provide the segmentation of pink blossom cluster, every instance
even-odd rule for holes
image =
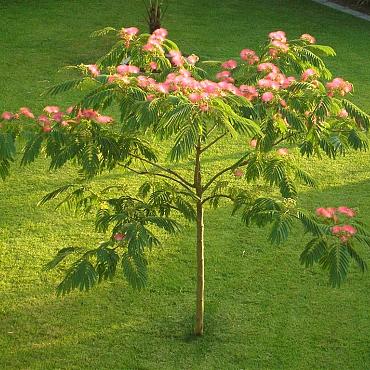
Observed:
[[[351,218],[355,216],[356,214],[354,210],[348,207],[344,206],[341,206],[337,208],[330,207],[328,208],[322,208],[324,207],[318,208],[316,210],[316,214],[321,217],[326,218],[331,218],[335,220],[338,219],[335,217],[339,214],[341,214],[347,217]]]
[[[262,63],[257,66],[257,71],[265,75],[258,82],[257,86],[241,85],[237,87],[231,73],[231,71],[237,67],[237,62],[233,60],[226,61],[222,66],[229,69],[218,72],[216,77],[220,82],[216,82],[209,80],[196,80],[189,71],[182,67],[185,60],[179,51],[170,51],[169,55],[173,65],[180,68],[176,71],[168,74],[165,81],[159,83],[153,78],[140,73],[140,69],[132,65],[121,65],[117,67],[117,73],[109,76],[108,81],[109,83],[121,81],[124,84],[136,84],[148,93],[147,100],[153,100],[157,93],[164,94],[168,94],[174,92],[180,92],[189,98],[192,103],[200,103],[201,110],[208,111],[208,103],[210,98],[215,97],[224,96],[229,93],[244,97],[250,101],[260,96],[257,88],[261,89],[261,97],[262,101],[267,103],[275,99],[275,95],[270,91],[263,90],[276,90],[288,88],[295,81],[295,77],[287,77],[281,72],[277,66],[272,63]],[[149,65],[152,70],[158,67],[156,63],[150,62]],[[282,99],[282,105],[287,104]],[[133,73],[139,76],[132,77]]]
[[[314,69],[310,68],[308,69],[307,69],[302,73],[301,78],[302,81],[306,81],[309,80],[309,79],[317,76],[317,72]]]
[[[186,96],[193,103],[199,103],[201,110],[208,111],[208,103],[211,98],[216,97],[224,96],[229,93],[244,97],[250,101],[258,96],[258,92],[254,86],[242,85],[237,87],[224,75],[225,78],[220,82],[216,82],[209,80],[198,80],[192,77],[191,72],[182,68],[179,71],[168,74],[164,82],[158,82],[151,77],[140,75],[135,79],[138,86],[145,90],[148,94],[147,99],[151,100],[155,97],[157,93],[166,94],[173,92],[180,92]]]
[[[98,112],[91,109],[86,109],[80,110],[77,114],[75,118],[69,117],[73,111],[74,107],[69,107],[65,112],[61,111],[60,107],[56,106],[47,106],[43,109],[44,113],[36,117],[29,108],[25,107],[21,107],[17,113],[7,112],[3,112],[1,116],[2,119],[7,121],[21,118],[21,116],[35,120],[41,127],[43,132],[51,132],[53,124],[57,123],[65,127],[72,123],[77,123],[84,119],[91,120],[97,123],[104,124],[108,124],[113,122],[113,118],[109,116],[99,114]]]
[[[234,170],[234,175],[236,178],[240,178],[244,176],[244,171],[242,169],[238,168]]]
[[[181,52],[177,50],[173,50],[169,51],[169,57],[171,58],[171,62],[174,66],[179,67],[181,67],[184,63],[184,59]]]
[[[168,34],[167,30],[163,28],[160,28],[156,30],[149,36],[147,43],[143,46],[143,50],[151,52],[152,51],[158,50],[163,52],[162,45],[162,44],[165,40]]]
[[[324,218],[331,219],[336,223],[338,222],[340,216],[344,216],[347,218],[352,218],[356,216],[356,212],[352,209],[345,206],[341,206],[337,208],[329,207],[331,208],[317,208],[315,213],[319,216]],[[355,227],[348,224],[342,225],[335,225],[331,227],[331,233],[335,236],[339,238],[343,243],[347,242],[357,231]]]
[[[356,234],[357,230],[356,228],[351,225],[345,224],[347,225],[341,225],[343,226],[337,225],[333,226],[331,229],[332,234],[336,236],[344,243],[348,241],[352,236]]]
[[[342,118],[347,118],[349,115],[346,109],[344,109],[344,108],[340,110],[338,114],[339,117]]]
[[[241,59],[245,61],[249,64],[252,65],[258,63],[260,59],[254,51],[250,49],[243,49],[240,53],[240,55]]]
[[[118,65],[116,69],[118,74],[123,75],[133,74],[137,74],[140,72],[140,68],[132,65]]]
[[[121,38],[125,41],[125,46],[129,48],[130,42],[139,32],[139,29],[135,27],[130,27],[128,28],[123,28],[120,30],[120,34]]]
[[[232,70],[236,68],[237,66],[237,62],[235,60],[231,59],[226,61],[221,65],[223,67],[221,68]]]
[[[194,65],[199,61],[199,57],[196,55],[194,54],[189,55],[186,59],[187,61],[190,65]]]
[[[95,77],[99,76],[101,72],[100,71],[97,65],[95,64],[89,64],[91,65],[86,65],[87,68],[90,73],[93,77]]]
[[[339,95],[343,96],[352,91],[353,87],[351,83],[342,79],[343,78],[336,78],[332,81],[327,83],[326,86],[328,90],[328,96],[333,97],[336,92],[340,94]]]
[[[285,89],[289,87],[295,80],[294,76],[287,77],[282,73],[280,71],[278,67],[272,63],[266,62],[267,63],[262,63],[257,66],[257,71],[263,73],[267,74],[257,82],[258,87],[262,89],[274,90]],[[275,97],[271,91],[267,91],[262,94],[262,102],[268,102],[272,101]]]
[[[126,238],[126,234],[122,233],[117,233],[115,234],[114,234],[113,238],[117,241],[121,241],[125,239]]]
[[[313,35],[307,34],[302,34],[300,38],[300,39],[305,41],[311,44],[314,44],[316,41],[315,37],[311,36]]]
[[[185,69],[185,63],[193,65],[200,59],[195,55],[191,55],[185,58],[179,50],[170,50],[167,56],[171,62],[178,70],[168,75],[165,81],[158,82],[153,78],[140,73],[140,68],[133,65],[122,65],[117,67],[117,73],[108,76],[108,83],[117,82],[128,85],[135,83],[148,93],[147,100],[153,100],[158,94],[167,94],[175,92],[182,92],[192,103],[197,104],[205,111],[209,108],[209,99],[213,97],[225,96],[229,93],[244,97],[250,101],[260,96],[261,100],[266,104],[274,101],[279,90],[288,88],[296,79],[292,76],[286,77],[275,64],[266,61],[257,65],[257,71],[263,75],[258,81],[256,86],[243,85],[235,86],[235,80],[232,74],[234,69],[239,65],[235,59],[228,60],[221,64],[222,70],[215,75],[219,83],[208,80],[199,81],[192,77],[191,73]],[[151,34],[142,49],[151,52],[158,50],[163,52],[162,45],[168,34],[167,30],[160,28]],[[282,30],[269,33],[270,45],[277,50],[286,52],[288,48],[286,34]],[[255,51],[248,49],[243,49],[240,53],[241,59],[251,65],[256,64],[260,60]],[[317,73],[314,69],[310,68],[303,72],[301,78],[304,82],[315,77]],[[158,64],[150,60],[146,69],[154,72],[158,70]],[[123,34],[133,38],[137,33],[137,29],[124,29]],[[93,76],[101,73],[95,65],[89,65],[88,67]],[[310,43],[315,41],[311,35],[305,34],[300,38]],[[283,108],[287,106],[287,102],[279,97],[278,101]],[[314,85],[316,80],[311,80]]]
[[[98,112],[92,109],[84,109],[79,111],[75,119],[76,120],[74,120],[70,122],[79,122],[81,119],[85,119],[93,121],[97,123],[104,124],[108,124],[113,122],[113,118],[109,116],[105,115],[102,115]]]
[[[269,53],[273,58],[277,57],[279,53],[286,53],[289,51],[289,47],[287,43],[286,35],[284,31],[277,31],[269,33],[270,42],[270,46]]]

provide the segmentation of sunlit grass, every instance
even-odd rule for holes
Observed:
[[[206,211],[206,335],[197,341],[191,336],[195,296],[195,262],[194,228],[190,225],[177,238],[167,238],[163,246],[150,256],[150,281],[147,290],[135,293],[120,276],[86,294],[76,293],[57,299],[53,290],[63,274],[60,270],[50,273],[42,272],[42,267],[60,247],[71,245],[93,246],[104,237],[95,233],[90,218],[83,219],[55,209],[52,204],[35,207],[41,197],[59,185],[75,179],[73,167],[54,173],[47,173],[47,164],[41,160],[27,168],[13,167],[13,174],[0,188],[0,369],[37,368],[152,369],[215,369],[286,368],[365,369],[370,367],[369,274],[362,275],[354,268],[347,283],[339,290],[328,288],[326,275],[318,269],[305,270],[298,261],[304,237],[298,229],[286,245],[276,248],[266,243],[266,230],[244,227],[238,217],[230,217],[229,207]],[[56,73],[63,66],[82,62],[89,63],[107,49],[109,41],[89,38],[91,31],[106,26],[138,26],[144,30],[142,1],[14,1],[0,4],[2,19],[0,26],[0,111],[16,109],[21,106],[42,107],[46,102],[66,106],[73,101],[71,96],[60,96],[51,101],[39,95],[44,89],[65,76],[65,72]],[[243,47],[256,47],[270,30],[285,29],[291,38],[307,32],[315,35],[320,43],[332,45],[339,55],[328,62],[336,74],[354,82],[356,91],[355,101],[370,113],[370,80],[368,43],[370,39],[370,24],[308,1],[189,0],[171,3],[165,25],[185,52],[194,52],[206,58],[227,58],[237,55]],[[359,209],[361,217],[370,225],[370,154],[353,153],[337,161],[297,159],[320,181],[319,192],[303,188],[300,202],[308,208],[345,204]],[[221,166],[220,159],[230,160],[230,147],[220,146],[214,149],[210,158],[214,167]],[[118,171],[98,179],[97,184],[128,181]],[[369,262],[370,252],[363,251]]]

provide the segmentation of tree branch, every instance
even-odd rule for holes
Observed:
[[[214,125],[209,131],[208,134],[209,135],[217,128],[218,124],[217,123],[215,124]]]
[[[166,172],[178,178],[181,182],[189,187],[195,188],[195,185],[189,182],[175,171],[172,170],[168,168],[166,168],[156,163],[141,157],[133,153],[129,153],[129,155],[144,162],[149,164]]]
[[[292,133],[288,135],[284,137],[283,137],[274,143],[273,146],[275,146],[284,141],[285,140],[289,139],[290,137],[294,136],[294,133]]]
[[[179,180],[170,176],[164,174],[147,171],[148,170],[142,171],[138,170],[130,167],[126,165],[120,164],[120,166],[124,167],[133,172],[140,175],[151,175],[166,178],[177,183],[181,185],[185,188],[190,192],[193,193],[192,189],[190,189],[187,185],[183,183]]]
[[[207,145],[201,149],[201,153],[203,153],[205,151],[220,140],[225,136],[226,136],[227,133],[224,133],[218,137],[211,142]]]
[[[209,187],[215,180],[226,172],[240,166],[243,166],[247,164],[247,160],[246,162],[245,159],[251,153],[248,153],[242,157],[236,162],[232,165],[222,170],[213,176],[206,184],[203,189],[205,192]]]
[[[204,204],[208,201],[214,198],[220,197],[225,198],[227,198],[231,200],[235,200],[230,196],[225,194],[216,194],[209,196],[203,199],[202,204]]]

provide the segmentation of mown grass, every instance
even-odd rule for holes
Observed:
[[[64,298],[56,298],[54,289],[63,272],[43,273],[42,267],[60,247],[68,245],[93,245],[104,237],[95,233],[89,218],[82,219],[54,209],[52,204],[36,208],[37,201],[47,192],[75,177],[73,167],[54,173],[47,172],[47,164],[41,160],[27,169],[14,166],[12,176],[0,186],[0,369],[92,368],[97,369],[240,369],[269,368],[314,369],[365,369],[370,367],[369,274],[361,275],[355,268],[341,290],[327,287],[326,275],[317,268],[306,270],[298,262],[303,237],[298,229],[287,244],[276,249],[266,242],[266,230],[244,227],[237,217],[231,217],[227,206],[206,213],[207,242],[206,247],[206,335],[195,340],[192,336],[195,278],[194,228],[190,226],[176,238],[167,238],[163,247],[150,255],[150,281],[147,290],[135,293],[120,276],[86,294],[74,293]],[[52,101],[39,95],[44,89],[64,76],[55,72],[64,65],[94,61],[109,45],[107,41],[88,38],[91,31],[106,26],[137,25],[144,29],[142,1],[35,1],[1,3],[0,46],[0,111],[26,105],[39,109],[47,102],[66,106],[73,101],[71,96],[61,96]],[[256,47],[269,31],[283,28],[292,38],[305,32],[315,34],[321,44],[331,44],[339,56],[328,62],[336,74],[354,82],[356,89],[355,101],[370,112],[370,82],[368,41],[370,37],[370,24],[308,1],[282,0],[274,2],[268,0],[252,1],[189,0],[171,3],[165,25],[187,53],[191,51],[208,58],[227,58],[237,54],[242,47]],[[357,207],[364,221],[370,225],[370,154],[353,153],[334,162],[329,160],[300,160],[320,181],[319,192],[303,188],[300,203],[312,209],[320,205],[347,205]],[[232,148],[220,146],[213,151],[210,159],[219,167],[221,158],[228,158]],[[98,181],[103,183],[127,181],[120,173],[111,173]],[[369,262],[370,252],[363,250]]]

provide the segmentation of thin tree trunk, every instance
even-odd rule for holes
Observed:
[[[199,336],[203,335],[204,325],[204,223],[203,219],[204,211],[202,201],[203,192],[201,174],[200,158],[201,152],[200,144],[198,144],[196,153],[195,170],[194,177],[197,196],[197,219],[196,223],[197,227],[197,242],[196,246],[197,264],[197,279],[196,302],[196,314],[195,335]]]

